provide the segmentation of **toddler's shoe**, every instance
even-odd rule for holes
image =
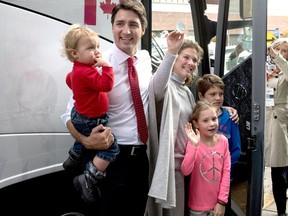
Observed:
[[[74,178],[73,183],[77,191],[81,192],[81,197],[85,202],[90,203],[94,203],[101,197],[101,193],[99,187],[98,188],[99,183],[105,176],[105,172],[98,171],[94,165],[91,161],[87,163],[87,168],[84,172],[84,174],[79,175]]]

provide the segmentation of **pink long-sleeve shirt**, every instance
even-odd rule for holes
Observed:
[[[205,211],[214,209],[215,205],[216,205],[218,200],[227,203],[228,199],[230,183],[230,175],[231,163],[228,140],[225,136],[221,135],[219,141],[214,147],[209,147],[204,144],[200,142],[197,147],[193,146],[188,140],[185,156],[181,166],[181,170],[184,175],[188,175],[191,174],[189,185],[189,190],[188,205],[190,209],[197,211]]]

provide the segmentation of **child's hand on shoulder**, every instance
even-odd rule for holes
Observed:
[[[194,130],[191,123],[189,123],[189,122],[185,124],[185,131],[188,138],[193,146],[198,146],[200,139],[200,133],[197,128],[196,130],[195,128],[195,132]]]

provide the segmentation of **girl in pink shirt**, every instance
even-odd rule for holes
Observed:
[[[218,117],[216,108],[211,104],[205,101],[198,101],[192,112],[192,119],[193,127],[191,123],[185,124],[185,129],[188,139],[185,156],[181,166],[181,170],[184,175],[190,175],[189,189],[188,194],[188,204],[190,216],[203,216],[212,215],[217,216],[224,215],[225,211],[225,206],[228,201],[230,182],[230,171],[231,163],[228,140],[225,136],[217,133],[218,127]]]

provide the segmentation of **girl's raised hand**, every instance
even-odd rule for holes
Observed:
[[[191,122],[190,124],[188,121],[185,125],[185,130],[186,134],[192,145],[197,146],[198,146],[198,144],[200,140],[200,133],[197,128],[194,132]]]

